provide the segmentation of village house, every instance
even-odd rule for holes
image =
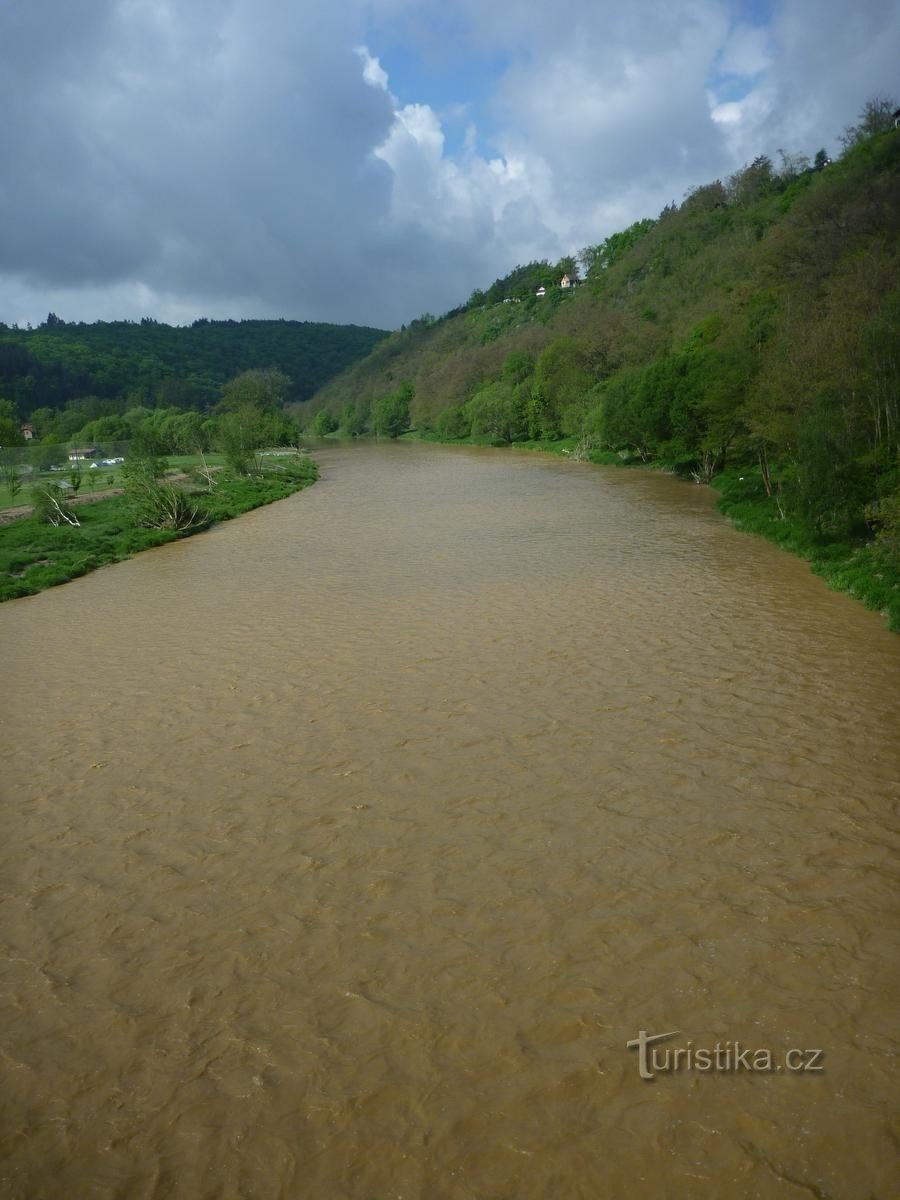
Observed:
[[[33,425],[29,423],[23,423],[21,426],[21,431],[23,438],[27,441],[33,440],[35,435]]]
[[[544,286],[540,286],[537,290],[535,294],[538,297],[544,297],[546,293],[546,290]]]

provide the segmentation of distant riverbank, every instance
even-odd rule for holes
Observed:
[[[210,526],[286,497],[313,484],[318,477],[318,467],[312,459],[305,457],[290,463],[282,463],[256,476],[234,476],[224,471],[216,474],[213,491],[194,485],[185,488],[203,512],[203,522],[187,531],[141,527],[136,524],[128,496],[118,492],[77,506],[78,526],[63,524],[56,526],[39,522],[32,516],[21,517],[0,529],[0,601],[33,594],[85,574],[100,567],[132,557],[141,551],[197,533]],[[167,482],[187,482],[182,475]]]

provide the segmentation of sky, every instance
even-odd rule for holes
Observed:
[[[284,317],[395,328],[428,311],[438,316],[523,262],[573,253],[684,197],[687,189],[730,174],[761,153],[838,151],[838,136],[871,96],[900,94],[900,6],[889,0],[388,0],[0,0],[0,322],[38,325],[51,310],[67,321],[153,318],[180,325],[198,318]]]

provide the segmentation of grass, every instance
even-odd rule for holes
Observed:
[[[7,508],[30,505],[30,487],[37,483],[56,483],[69,482],[69,467],[59,471],[43,471],[22,476],[22,488],[15,497],[11,497],[6,483],[0,482],[0,511]],[[81,471],[82,479],[78,493],[80,497],[90,496],[94,492],[120,485],[120,464],[113,467],[102,467],[92,470],[89,464],[84,464]],[[203,464],[200,454],[170,455],[166,460],[170,470],[187,472]],[[225,460],[223,454],[209,453],[205,455],[205,463],[211,467],[224,465]]]
[[[29,517],[0,528],[0,601],[32,594],[85,574],[97,568],[132,557],[136,553],[189,535],[174,531],[144,529],[134,526],[126,497],[119,495],[76,507],[80,527],[44,525]],[[235,477],[222,472],[212,493],[196,492],[211,522],[223,521],[287,496],[313,483],[319,474],[315,463],[306,458],[267,471],[260,477]],[[170,460],[170,464],[182,467],[192,464]]]

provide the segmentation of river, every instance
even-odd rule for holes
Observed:
[[[601,468],[518,452],[390,444],[324,449],[316,487],[201,534],[0,609],[5,650],[2,862],[3,1022],[0,1028],[0,1195],[18,1200],[275,1200],[598,1200],[636,1197],[858,1200],[895,1196],[896,873],[900,640],[853,600],[831,592],[797,559],[727,526],[706,491],[658,474]],[[672,1036],[640,1078],[639,1032]],[[772,1054],[770,1071],[728,1057],[748,1048]],[[665,1071],[665,1048],[696,1055]],[[695,1056],[719,1045],[717,1070]]]

